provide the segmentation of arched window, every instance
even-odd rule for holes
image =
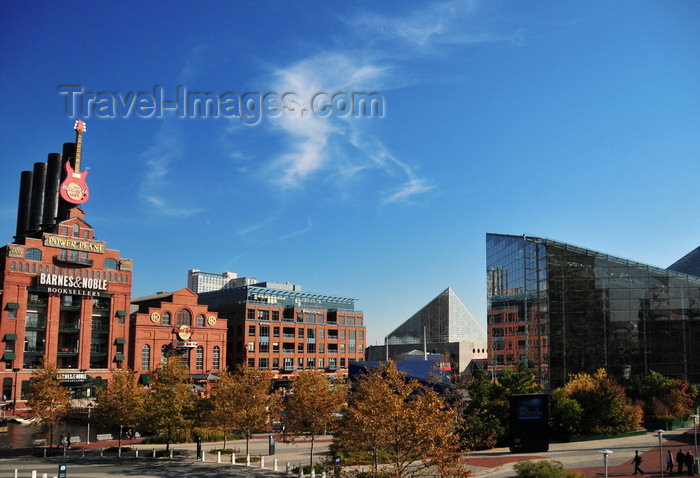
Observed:
[[[205,317],[203,314],[199,314],[197,318],[197,325],[198,327],[202,327],[205,326]]]
[[[203,346],[199,345],[196,350],[196,369],[199,370],[203,370],[204,368],[204,361]]]
[[[191,350],[190,348],[186,348],[181,352],[180,361],[182,366],[189,370],[190,368],[190,354]]]
[[[117,270],[117,260],[112,258],[108,258],[104,260],[104,269],[115,270]]]
[[[177,324],[175,325],[187,325],[191,326],[192,324],[192,316],[189,310],[187,309],[182,309],[178,311],[177,316]]]
[[[168,312],[164,312],[162,315],[162,324],[165,325],[171,325],[171,314]]]
[[[220,350],[219,346],[214,346],[213,351],[212,360],[213,358],[213,363],[212,367],[215,371],[220,369]]]
[[[80,233],[80,227],[78,224],[74,224],[73,229],[73,237],[79,237]]]
[[[168,346],[167,344],[161,346],[161,364],[163,364],[167,362]]]
[[[26,259],[32,261],[41,261],[42,259],[42,252],[40,249],[34,248],[30,248],[26,250]]]
[[[148,371],[150,368],[150,347],[148,344],[144,344],[142,348],[142,358],[141,369],[144,371]]]

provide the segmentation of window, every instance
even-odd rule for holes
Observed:
[[[297,322],[303,322],[303,312],[297,312]]]
[[[298,331],[298,338],[304,338],[304,328],[299,328]]]
[[[261,325],[259,326],[260,330],[260,337],[269,337],[270,329],[271,328],[267,325]]]
[[[253,309],[248,309],[247,312],[247,318],[250,320],[254,320],[255,318],[255,310]]]
[[[316,344],[312,343],[308,343],[307,346],[307,353],[311,354],[316,352]]]
[[[265,321],[269,320],[269,310],[259,310],[258,313],[258,319],[261,320],[265,320]]]
[[[73,226],[72,233],[73,237],[79,237],[80,235],[80,228],[78,224],[74,224]]]
[[[213,348],[213,352],[212,356],[213,362],[212,366],[213,370],[219,370],[220,368],[220,349],[218,345]]]
[[[272,368],[274,369],[278,369],[279,367],[279,358],[273,358],[272,364]]]
[[[313,358],[307,358],[307,364],[306,368],[308,369],[312,369],[315,368],[315,359]]]
[[[167,359],[168,345],[162,345],[161,350],[161,364],[162,364],[167,362]]]
[[[279,311],[277,310],[273,310],[272,313],[272,320],[274,321],[278,321],[280,320]]]
[[[252,342],[248,342],[247,348],[248,352],[255,352],[255,342],[250,341]]]
[[[165,325],[171,325],[171,316],[169,312],[164,312],[162,315],[162,324]]]
[[[274,327],[273,330],[273,336],[275,337],[279,337],[280,335],[280,327]]]
[[[204,368],[204,359],[203,346],[199,345],[196,350],[196,370],[203,370]]]
[[[142,371],[146,371],[150,370],[150,347],[148,344],[144,344],[142,348],[141,367]]]
[[[190,368],[190,353],[191,349],[188,348],[181,352],[180,362],[181,360],[181,365],[189,370]]]
[[[340,353],[343,354],[345,353],[345,344],[340,344]]]
[[[348,316],[347,321],[348,319],[348,325],[354,326],[355,324],[355,317],[353,316]]]
[[[253,358],[248,358],[248,367],[250,368],[254,368],[255,366],[255,359]]]
[[[307,337],[310,339],[315,339],[315,329],[310,329],[312,328],[308,329],[307,330]]]
[[[197,317],[197,326],[200,327],[201,327],[205,326],[205,317],[203,314],[199,314]]]
[[[325,345],[323,343],[319,343],[321,344],[318,344],[318,353],[325,353]]]
[[[42,251],[38,249],[34,248],[30,248],[26,250],[26,259],[30,261],[41,261],[42,259]]]
[[[256,334],[256,329],[255,325],[249,325],[248,337],[249,336],[253,336],[253,338]]]
[[[269,362],[267,357],[260,357],[259,360],[259,369],[264,370],[268,369],[268,366]]]
[[[268,353],[269,351],[269,342],[261,342],[258,344],[259,350],[259,352],[264,353]]]
[[[192,324],[192,316],[189,310],[187,309],[181,309],[177,314],[177,325],[186,325],[191,326]]]
[[[279,343],[275,342],[274,344],[273,342],[273,353],[279,353]]]
[[[112,258],[108,258],[104,260],[104,269],[113,270],[117,270],[117,260],[116,260]]]
[[[304,344],[302,343],[298,343],[297,346],[297,353],[303,353],[304,351]]]
[[[318,330],[318,335],[319,339],[324,339],[325,337],[325,329],[322,329],[322,328]]]

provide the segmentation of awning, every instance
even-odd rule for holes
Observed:
[[[9,302],[6,307],[10,310],[18,310],[20,307],[19,303],[13,302]]]
[[[117,312],[117,316],[123,317],[124,316],[128,315],[126,311],[124,310],[118,310]]]
[[[150,374],[146,373],[139,375],[139,382],[144,385],[146,385],[150,384],[150,380],[151,380]]]
[[[12,333],[9,333],[5,334],[5,340],[8,341],[16,341],[18,338],[17,334]]]
[[[115,339],[115,343],[118,344],[125,344],[127,339],[119,337]]]
[[[125,359],[125,357],[123,353],[117,353],[115,357],[115,360],[118,361],[124,361]]]
[[[13,352],[6,351],[3,356],[3,360],[15,360],[16,358],[16,354]]]

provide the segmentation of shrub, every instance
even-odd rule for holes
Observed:
[[[569,472],[564,470],[561,462],[554,460],[544,460],[535,462],[528,460],[522,460],[514,465],[514,469],[518,478],[584,478],[583,474],[579,472]]]

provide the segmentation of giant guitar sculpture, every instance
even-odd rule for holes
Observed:
[[[82,135],[86,130],[86,124],[81,120],[76,120],[74,127],[76,134],[75,169],[71,167],[70,161],[65,162],[66,177],[60,187],[60,195],[66,201],[73,204],[82,204],[88,200],[89,192],[85,179],[87,175],[87,171],[80,172],[80,166],[82,147]]]

